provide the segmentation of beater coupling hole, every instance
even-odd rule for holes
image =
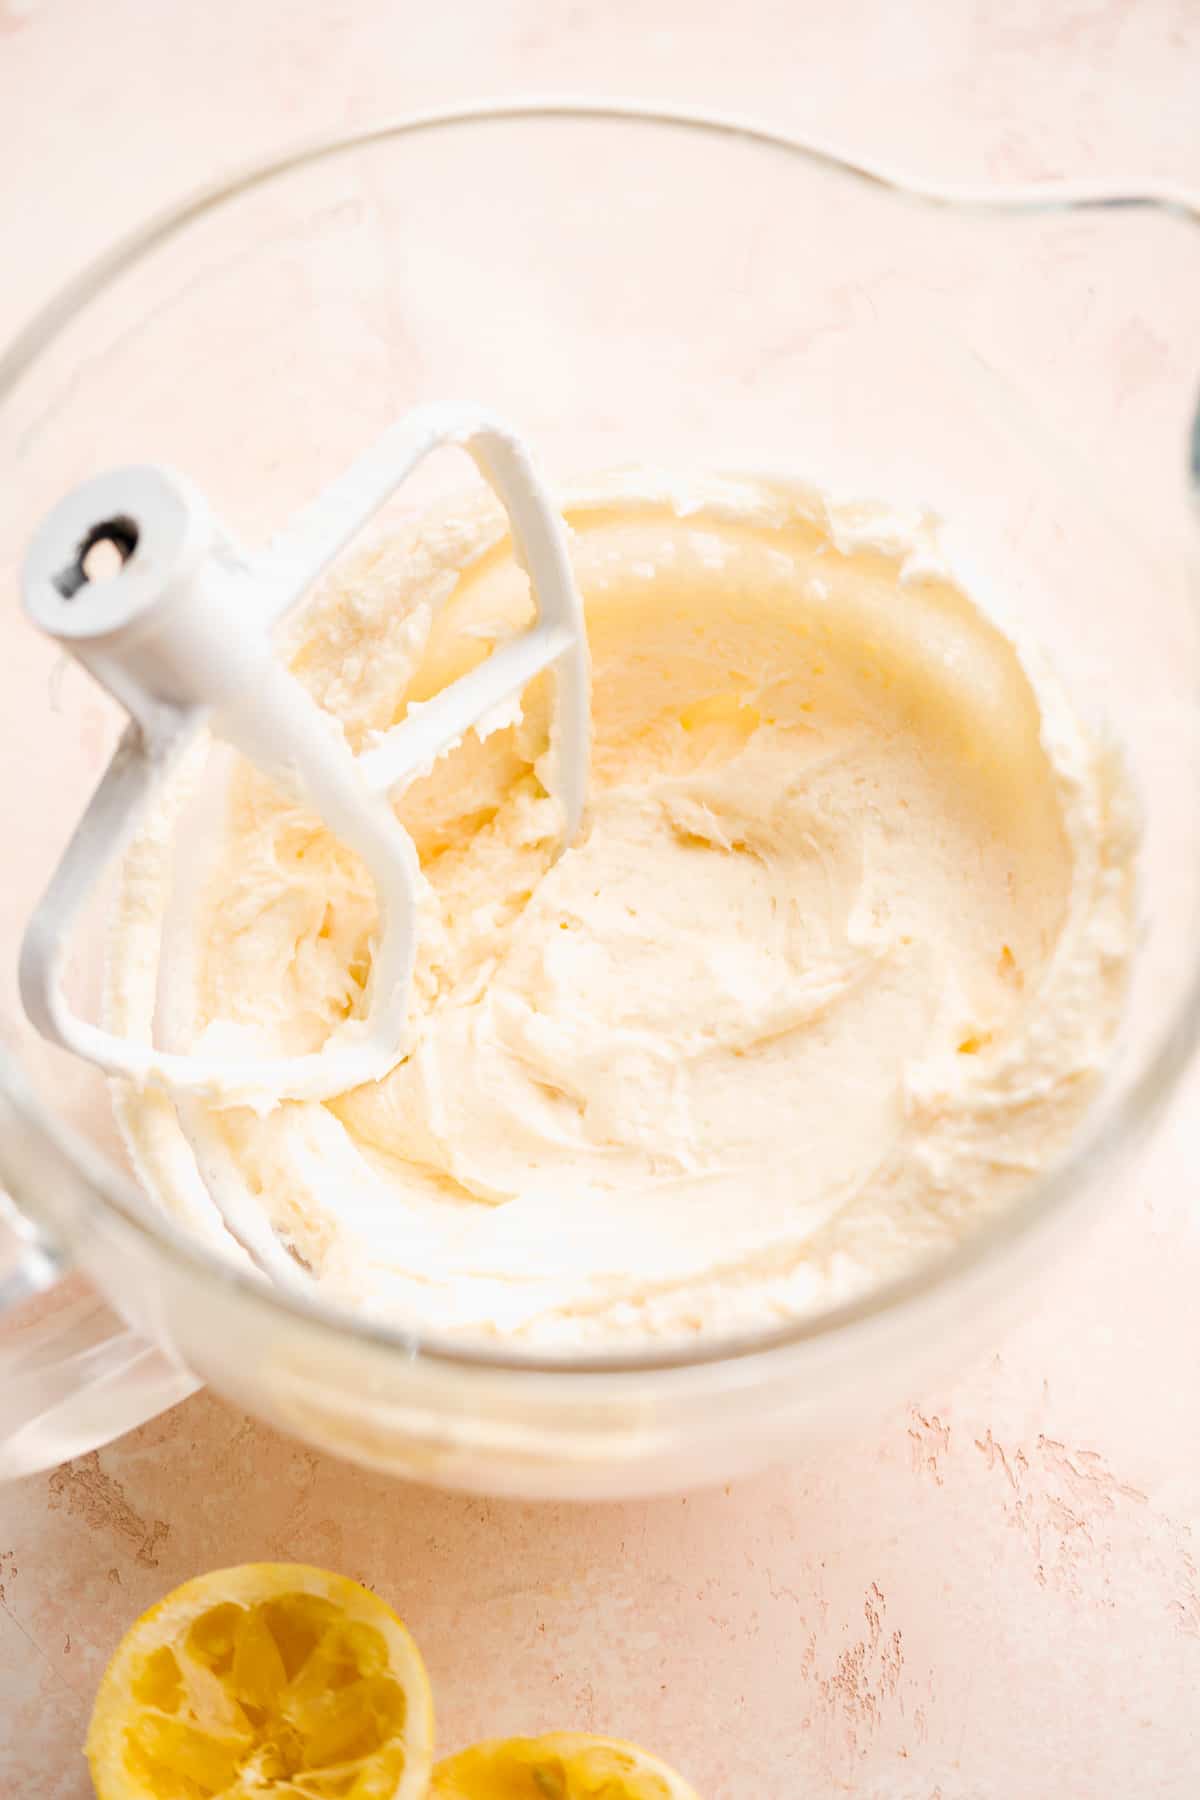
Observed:
[[[73,560],[54,579],[54,586],[64,599],[71,600],[87,585],[103,583],[116,577],[135,552],[139,541],[139,532],[136,521],[123,515],[99,522],[89,530],[79,544]]]

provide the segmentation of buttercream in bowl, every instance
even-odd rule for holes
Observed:
[[[590,807],[577,843],[557,860],[558,815],[540,778],[551,725],[543,686],[481,726],[396,799],[425,873],[409,1053],[385,1080],[325,1103],[284,1103],[264,1113],[123,1091],[119,1113],[139,1173],[164,1205],[215,1237],[211,1192],[241,1216],[262,1218],[308,1278],[334,1299],[407,1324],[559,1347],[726,1333],[819,1311],[959,1241],[1060,1156],[1097,1091],[1116,1035],[1133,937],[1133,813],[1117,757],[1080,720],[1041,657],[1010,637],[943,564],[930,523],[768,479],[675,479],[641,470],[580,485],[565,500],[592,655],[594,748]],[[114,1028],[187,1046],[269,1054],[312,1049],[361,1003],[376,916],[370,882],[324,828],[243,764],[182,778],[129,856],[108,987]],[[467,502],[438,510],[348,559],[290,625],[285,654],[358,750],[529,618],[529,596],[494,509]],[[208,822],[202,866],[182,883],[175,822],[200,807]]]

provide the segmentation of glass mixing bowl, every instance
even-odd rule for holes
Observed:
[[[1029,1299],[1031,1279],[1082,1229],[1182,1068],[1198,1028],[1200,853],[1195,481],[1187,450],[1200,361],[1200,236],[1188,198],[923,194],[746,126],[597,106],[525,105],[409,120],[280,158],[193,200],[116,248],[36,319],[0,364],[6,864],[0,903],[0,1170],[11,1214],[0,1354],[0,1468],[19,1474],[104,1442],[204,1382],[309,1443],[380,1468],[445,1484],[547,1496],[626,1494],[729,1475],[910,1391],[929,1363],[944,1365]],[[1059,660],[1075,694],[1125,745],[1145,809],[1141,945],[1122,1055],[1071,1159],[952,1255],[852,1305],[753,1337],[609,1356],[528,1355],[376,1326],[241,1274],[152,1210],[123,1171],[103,1080],[37,1039],[19,1010],[14,968],[22,928],[114,743],[117,710],[23,621],[16,604],[19,559],[36,521],[77,480],[124,461],[167,461],[194,478],[245,543],[258,544],[414,402],[469,397],[510,418],[554,479],[630,460],[709,470],[788,469],[840,490],[933,508],[952,524],[993,596]],[[452,456],[429,464],[401,498],[410,507],[465,476]],[[85,932],[75,958],[77,990],[94,1001],[98,938]]]

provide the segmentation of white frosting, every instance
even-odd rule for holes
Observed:
[[[325,1292],[401,1322],[557,1345],[723,1330],[806,1313],[953,1244],[1062,1152],[1094,1093],[1115,1035],[1132,937],[1132,814],[1114,757],[1085,733],[1049,672],[976,607],[943,566],[930,522],[764,480],[679,481],[645,471],[590,484],[566,503],[593,656],[592,802],[577,844],[555,862],[560,813],[546,793],[547,697],[539,681],[516,707],[490,717],[396,799],[424,866],[410,1056],[384,1080],[325,1103],[285,1103],[264,1115],[197,1102],[177,1117],[162,1096],[123,1094],[120,1112],[138,1168],[165,1205],[211,1231],[207,1186],[261,1258],[265,1223]],[[361,1004],[375,917],[370,882],[324,828],[243,764],[233,773],[183,953],[164,956],[158,1014],[175,1047],[274,1055],[313,1049]],[[360,750],[529,619],[528,585],[506,555],[495,510],[451,508],[353,558],[289,629],[292,667]],[[113,1026],[144,1038],[170,875],[169,839],[160,824],[131,853],[109,991]]]

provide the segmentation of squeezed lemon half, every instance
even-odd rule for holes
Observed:
[[[583,1734],[559,1733],[528,1739],[517,1738],[479,1744],[436,1765],[429,1800],[699,1800],[692,1787],[676,1772],[637,1747],[614,1739]]]
[[[255,1564],[208,1573],[176,1589],[141,1617],[122,1640],[101,1682],[85,1747],[98,1800],[410,1800],[422,1800],[428,1791],[433,1755],[433,1706],[427,1673],[415,1643],[395,1614],[378,1598],[350,1579],[305,1565]]]

